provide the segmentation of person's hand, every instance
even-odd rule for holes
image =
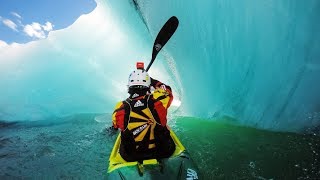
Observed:
[[[109,127],[110,131],[117,131],[119,129],[114,127],[115,126],[111,126]]]
[[[159,86],[159,89],[165,90],[166,92],[166,85],[162,84],[163,85]]]
[[[113,136],[113,135],[117,134],[118,130],[118,128],[113,127],[115,126],[109,126],[111,127],[107,127],[106,130],[106,131],[109,136]]]

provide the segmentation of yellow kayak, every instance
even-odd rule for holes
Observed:
[[[171,129],[170,134],[173,140],[176,145],[176,148],[172,156],[168,158],[162,159],[161,162],[155,159],[144,160],[142,164],[137,161],[133,162],[128,162],[124,160],[119,153],[121,138],[119,133],[109,158],[108,179],[157,179],[186,179],[190,180],[195,179],[199,179],[198,169],[193,162],[189,154],[176,135]]]

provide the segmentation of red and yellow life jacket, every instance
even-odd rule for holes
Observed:
[[[112,117],[113,124],[115,128],[121,128],[121,133],[122,143],[131,147],[128,149],[134,150],[138,152],[142,152],[150,150],[156,147],[155,136],[158,130],[163,131],[164,127],[166,130],[167,118],[167,111],[173,99],[170,87],[166,90],[160,88],[155,90],[152,94],[147,95],[138,97],[133,99],[127,99],[118,103]]]

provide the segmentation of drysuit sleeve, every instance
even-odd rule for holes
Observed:
[[[112,115],[112,119],[113,127],[116,128],[120,128],[122,132],[124,129],[125,112],[125,110],[124,103],[122,102],[118,102],[115,107],[115,109]]]
[[[154,104],[154,109],[156,112],[158,116],[162,126],[166,126],[167,122],[167,111],[170,106],[173,99],[173,95],[172,92],[171,87],[159,81],[152,78],[151,79],[151,87],[152,85],[155,89],[151,96]]]
[[[155,79],[151,78],[149,79],[151,79],[151,83],[150,86],[152,86],[155,90],[159,90],[160,89],[164,90],[165,95],[169,97],[169,102],[167,107],[165,108],[169,108],[169,106],[170,106],[173,99],[173,96],[171,87]]]

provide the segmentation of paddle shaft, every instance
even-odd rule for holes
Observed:
[[[147,72],[150,68],[159,52],[169,40],[175,32],[179,24],[179,20],[174,16],[172,16],[163,26],[159,32],[156,38],[153,46],[152,57],[150,62],[146,69]]]

